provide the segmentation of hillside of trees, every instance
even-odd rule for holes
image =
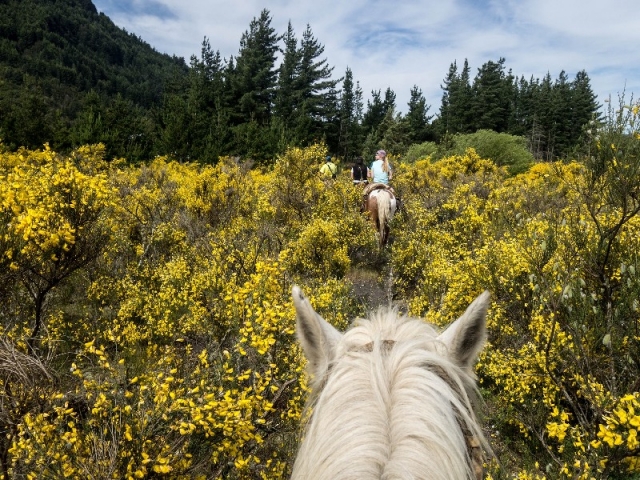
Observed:
[[[63,153],[84,144],[105,143],[108,158],[121,157],[133,162],[146,161],[158,155],[169,155],[176,159],[215,163],[220,156],[232,155],[267,163],[290,146],[307,146],[322,140],[336,156],[348,160],[359,153],[368,157],[381,146],[396,155],[404,155],[410,146],[427,142],[451,142],[451,136],[485,130],[525,137],[529,149],[537,159],[563,158],[576,146],[585,125],[600,108],[586,72],[579,72],[573,80],[561,71],[558,78],[528,79],[506,70],[505,59],[485,62],[473,77],[466,59],[460,71],[455,60],[444,74],[442,102],[437,112],[427,104],[419,86],[412,87],[407,107],[398,108],[394,90],[373,90],[365,104],[363,91],[350,69],[336,73],[309,24],[299,34],[289,22],[286,32],[275,32],[269,10],[261,11],[241,37],[238,54],[226,60],[205,37],[200,53],[192,55],[188,65],[180,58],[160,54],[134,34],[118,28],[88,0],[6,0],[0,3],[0,137],[9,148],[39,148],[45,143]]]
[[[130,135],[139,125],[127,121],[133,116],[142,121],[149,115],[151,109],[161,104],[166,86],[174,79],[185,78],[189,70],[182,59],[161,54],[139,38],[119,28],[105,14],[99,14],[90,0],[3,0],[0,5],[0,135],[8,146],[40,147],[45,142],[65,150],[94,138],[86,129],[95,128],[104,140],[119,140],[118,130],[129,124],[120,136]],[[122,119],[123,112],[128,112],[128,116]]]

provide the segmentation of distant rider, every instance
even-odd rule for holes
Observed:
[[[354,164],[351,169],[351,178],[354,185],[365,185],[368,181],[368,169],[364,163],[364,160],[362,156],[358,156]]]
[[[327,178],[331,178],[335,179],[337,172],[337,167],[332,161],[332,157],[327,155],[325,159],[325,163],[320,169],[320,173],[323,177]]]
[[[393,170],[388,161],[386,151],[382,150],[378,150],[376,153],[376,159],[371,165],[368,171],[368,177],[372,180],[370,184],[366,186],[363,192],[363,210],[366,205],[370,193],[381,188],[390,191],[393,196],[395,203],[397,200],[397,207],[400,208],[401,202],[397,197],[393,188],[389,184],[389,183],[393,176]]]

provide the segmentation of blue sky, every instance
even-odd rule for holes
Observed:
[[[398,110],[406,113],[411,87],[418,85],[435,115],[439,111],[442,94],[441,84],[454,60],[460,67],[467,58],[473,78],[483,63],[505,57],[505,67],[519,77],[542,79],[548,72],[555,81],[563,69],[571,81],[579,70],[585,70],[590,78],[592,88],[601,103],[610,96],[616,105],[618,96],[624,91],[627,99],[640,96],[640,5],[637,0],[451,0],[297,0],[279,0],[263,3],[252,0],[233,2],[218,0],[93,0],[98,10],[109,16],[115,24],[142,38],[158,51],[184,57],[188,63],[191,55],[198,55],[205,35],[214,50],[219,50],[223,58],[237,55],[241,36],[265,7],[271,14],[273,27],[277,33],[284,33],[290,20],[299,39],[308,24],[315,37],[325,48],[324,57],[334,69],[334,78],[342,77],[348,66],[362,88],[366,104],[372,90],[384,91],[389,87],[395,92]]]

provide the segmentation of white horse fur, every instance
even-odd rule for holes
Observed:
[[[381,248],[385,245],[388,239],[389,231],[389,225],[395,213],[397,205],[395,196],[393,196],[385,189],[376,189],[369,192],[369,198],[377,200],[377,219],[372,219],[373,223],[377,226],[379,238],[379,244]]]
[[[293,469],[292,479],[316,480],[423,479],[482,479],[482,450],[491,451],[473,413],[471,398],[477,394],[473,365],[486,340],[486,314],[489,303],[489,292],[484,292],[470,304],[465,313],[439,335],[427,322],[398,315],[395,309],[381,309],[368,320],[359,319],[342,335],[316,312],[298,287],[293,286],[293,299],[297,314],[297,334],[308,361],[312,392],[308,407],[312,410]]]

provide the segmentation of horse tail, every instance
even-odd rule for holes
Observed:
[[[391,219],[391,200],[389,192],[385,191],[380,191],[377,196],[378,212],[378,219],[380,239],[383,245],[386,241],[386,234],[389,223]]]

